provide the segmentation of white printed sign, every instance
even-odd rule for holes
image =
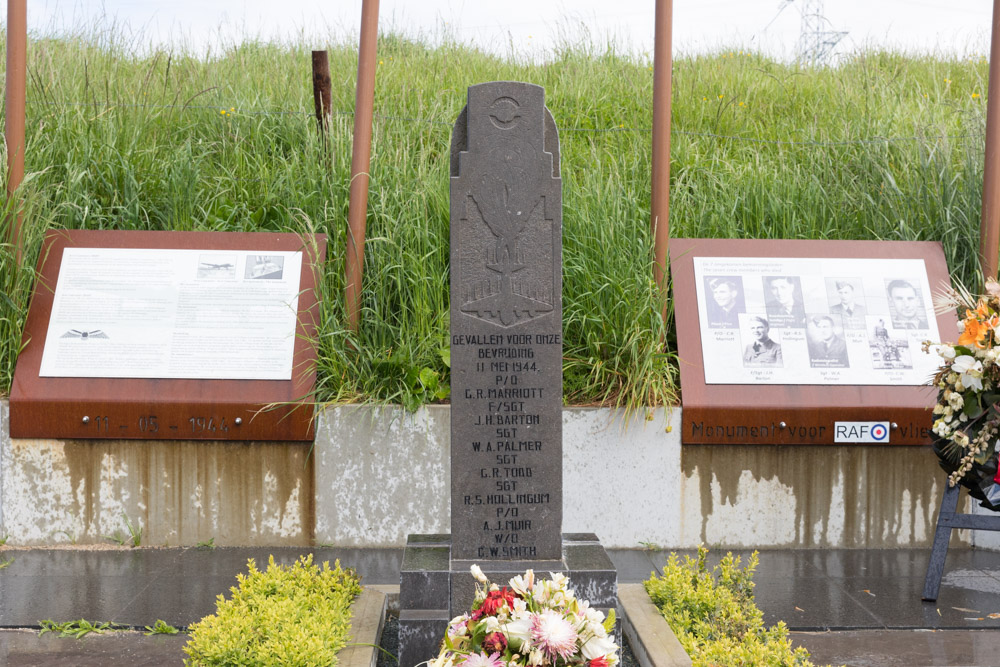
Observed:
[[[923,259],[776,258],[694,257],[694,268],[706,384],[920,385],[924,385],[937,369],[938,359],[921,351],[923,340],[940,341],[931,299],[931,293]]]
[[[105,248],[66,248],[63,253],[40,370],[41,377],[238,379],[290,380],[291,376],[302,252],[271,252],[259,254],[247,251]]]

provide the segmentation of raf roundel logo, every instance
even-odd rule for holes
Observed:
[[[890,422],[843,422],[837,421],[835,425],[834,443],[890,443]]]
[[[520,106],[517,101],[510,97],[503,96],[496,99],[490,107],[489,117],[494,126],[504,130],[511,129],[517,125],[521,118],[518,112]]]

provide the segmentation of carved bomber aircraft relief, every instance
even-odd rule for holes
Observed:
[[[461,311],[486,319],[498,320],[506,327],[551,311],[553,305],[520,293],[523,289],[516,287],[512,276],[526,267],[520,239],[527,228],[544,220],[545,200],[543,195],[531,203],[518,196],[525,190],[526,173],[519,169],[508,169],[513,184],[493,174],[484,176],[467,198],[466,217],[474,210],[496,238],[495,247],[486,253],[485,268],[499,274],[499,290],[484,297],[467,301],[461,307]]]

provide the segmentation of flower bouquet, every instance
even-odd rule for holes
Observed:
[[[925,351],[935,350],[942,359],[942,364],[932,381],[939,391],[937,403],[933,409],[935,417],[933,431],[938,437],[932,445],[941,465],[949,475],[949,485],[962,484],[985,508],[1000,511],[1000,475],[998,471],[998,456],[1000,425],[1000,283],[991,278],[985,282],[985,294],[973,297],[966,289],[950,290],[938,300],[938,308],[965,310],[965,317],[959,323],[960,336],[956,344],[925,344]]]
[[[551,666],[614,667],[618,662],[618,647],[608,636],[615,623],[613,610],[606,619],[603,613],[590,607],[588,602],[579,600],[568,588],[569,578],[562,574],[551,574],[551,580],[536,581],[532,570],[511,579],[509,588],[491,584],[478,566],[472,565],[471,572],[478,582],[472,611],[450,621],[439,655],[430,662],[430,667],[502,667]]]

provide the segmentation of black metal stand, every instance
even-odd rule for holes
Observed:
[[[992,531],[1000,531],[1000,515],[977,515],[956,513],[960,491],[958,486],[947,486],[942,499],[930,560],[928,566],[922,598],[926,601],[933,601],[937,599],[950,540],[952,529],[968,529]]]

